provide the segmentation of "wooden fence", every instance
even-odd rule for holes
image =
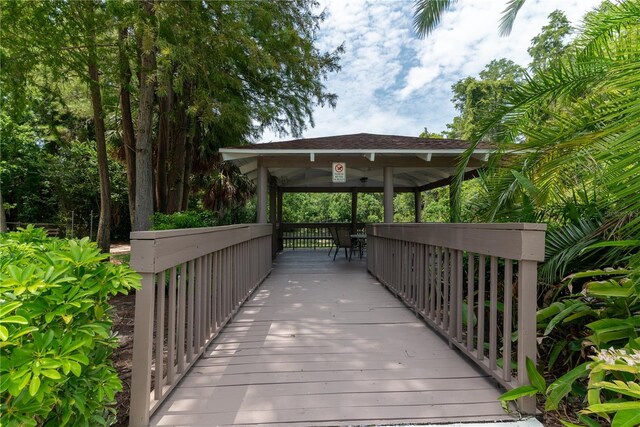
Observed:
[[[455,346],[508,390],[528,383],[525,365],[526,357],[536,361],[536,341],[537,261],[544,261],[545,224],[385,224],[367,226],[368,242],[368,270],[434,328],[448,338],[450,345]],[[521,412],[535,414],[535,397],[521,399],[519,403]]]
[[[134,342],[131,393],[130,426],[148,426],[150,416],[198,358],[240,306],[271,271],[271,225],[250,224],[208,228],[131,233],[131,266],[142,275],[142,289],[136,292]]]

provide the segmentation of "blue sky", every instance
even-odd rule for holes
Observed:
[[[322,23],[318,46],[323,50],[333,50],[343,42],[346,50],[341,61],[342,71],[331,74],[326,82],[327,89],[339,95],[336,109],[316,108],[314,113],[315,127],[309,127],[302,137],[315,137],[364,132],[416,136],[426,127],[432,132],[441,132],[457,113],[450,100],[452,84],[467,76],[476,76],[492,59],[507,58],[526,67],[530,60],[527,50],[531,40],[547,22],[549,13],[556,9],[562,9],[574,25],[578,25],[583,15],[599,4],[602,0],[528,0],[520,11],[511,35],[501,38],[498,33],[498,22],[507,0],[460,0],[454,8],[444,16],[438,28],[426,39],[420,41],[412,29],[413,2],[406,0],[320,0],[320,6],[327,12],[327,19]],[[266,132],[261,142],[291,139]]]

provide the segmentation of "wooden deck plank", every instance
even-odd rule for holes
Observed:
[[[335,263],[322,251],[311,252],[295,251],[280,256],[271,275],[225,328],[153,417],[151,425],[163,426],[232,425],[339,425],[512,420],[502,410],[496,399],[501,393],[487,377],[472,366],[366,272],[364,260],[347,261],[338,258]]]

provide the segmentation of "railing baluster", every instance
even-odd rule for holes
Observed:
[[[442,291],[443,285],[442,276],[442,262],[441,264],[442,256],[442,247],[438,246],[436,252],[436,265],[435,269],[436,277],[436,320],[439,325],[443,325],[442,304]]]
[[[456,283],[457,287],[456,296],[456,312],[457,316],[456,325],[456,340],[461,343],[463,339],[462,333],[463,327],[463,301],[464,297],[463,292],[463,251],[457,249],[456,268]]]
[[[466,329],[467,337],[467,349],[470,353],[473,351],[474,335],[474,300],[475,264],[475,254],[470,252],[468,254],[467,285],[467,331]]]
[[[490,312],[489,335],[489,364],[491,371],[496,370],[497,340],[497,292],[498,270],[498,262],[497,257],[491,255],[490,264]]]
[[[173,384],[175,377],[175,358],[176,336],[176,276],[177,272],[175,266],[170,269],[169,288],[168,315],[168,336],[167,341],[168,341],[167,364],[167,384]]]
[[[194,339],[195,335],[195,261],[191,260],[188,264],[188,270],[189,280],[188,291],[187,336],[187,363],[191,362],[196,352]]]
[[[503,338],[503,379],[510,382],[512,373],[511,368],[511,344],[512,322],[512,280],[513,278],[512,263],[511,259],[505,259],[504,285],[504,289]]]
[[[443,329],[448,333],[450,332],[449,327],[450,305],[449,305],[450,271],[450,258],[449,249],[445,247],[444,251],[443,272],[443,308],[442,312],[443,318]]]
[[[154,389],[155,399],[159,400],[162,396],[163,370],[164,348],[164,326],[165,304],[165,280],[166,272],[163,271],[157,275],[157,283],[156,287],[157,291],[156,306],[156,339],[155,362],[155,374]]]
[[[477,358],[480,362],[484,359],[485,316],[486,311],[485,306],[485,293],[486,261],[484,253],[479,255],[478,272],[478,305],[477,350]]]
[[[435,259],[436,255],[436,248],[430,244],[428,247],[429,255],[429,259],[428,263],[429,267],[429,290],[429,306],[430,304],[429,315],[430,319],[434,321],[436,320],[437,313],[436,308],[436,263]]]
[[[181,263],[180,270],[178,295],[178,328],[177,341],[178,345],[177,356],[178,363],[177,370],[178,374],[183,374],[185,367],[185,345],[186,339],[185,335],[186,321],[186,294],[187,288],[186,284],[187,270],[187,263]]]

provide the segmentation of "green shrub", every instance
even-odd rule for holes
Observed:
[[[104,262],[108,256],[101,254],[96,245],[88,240],[61,240],[47,237],[45,230],[29,228],[0,236],[0,426],[22,426],[107,425],[113,421],[115,411],[112,407],[115,393],[121,389],[121,384],[109,358],[118,341],[111,331],[109,296],[126,292],[138,286],[139,276],[128,267]]]
[[[190,228],[209,227],[217,225],[217,221],[214,213],[210,211],[199,211],[191,210],[189,211],[179,212],[172,214],[155,213],[153,219],[153,230],[160,230],[179,229]]]
[[[568,365],[561,368],[564,373],[548,385],[529,359],[527,372],[532,385],[519,387],[500,396],[503,402],[538,393],[545,395],[545,410],[557,410],[562,400],[566,398],[574,400],[576,406],[583,406],[581,410],[576,414],[581,425],[561,420],[564,425],[571,427],[580,425],[595,426],[610,424],[614,427],[629,427],[640,425],[640,301],[640,281],[636,275],[640,268],[640,253],[627,259],[629,267],[610,268],[580,272],[570,275],[564,286],[572,290],[576,282],[587,279],[581,286],[580,292],[559,300],[537,312],[538,329],[545,348],[550,348],[550,355],[545,361],[547,370],[551,370],[560,359]],[[638,247],[639,241],[618,241],[596,244],[591,247],[621,246]]]

